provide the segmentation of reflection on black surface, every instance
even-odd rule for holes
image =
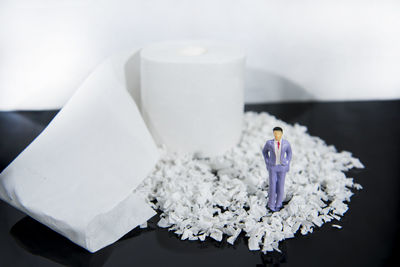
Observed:
[[[181,253],[206,253],[217,250],[224,249],[232,249],[236,250],[239,246],[243,246],[247,247],[247,239],[243,233],[239,235],[234,245],[230,245],[226,240],[227,236],[220,242],[208,237],[205,241],[195,240],[191,241],[187,240],[182,241],[179,236],[174,233],[165,229],[160,229],[157,225],[159,218],[159,213],[148,221],[148,227],[142,229],[137,227],[128,233],[115,243],[100,250],[95,253],[91,253],[83,248],[75,244],[66,238],[42,224],[27,216],[18,222],[11,228],[10,233],[16,241],[18,245],[30,253],[44,257],[62,265],[78,267],[83,266],[98,267],[103,266],[111,255],[117,244],[122,241],[136,237],[144,233],[154,231],[155,229],[156,238],[159,244],[166,249]],[[280,266],[280,263],[286,263],[286,246],[285,242],[280,242],[280,249],[282,253],[276,251],[264,253],[259,252],[261,259],[261,264],[257,264],[256,267]]]
[[[82,266],[98,267],[103,266],[113,251],[113,246],[108,246],[100,250],[95,253],[91,253],[83,248],[75,244],[61,235],[55,232],[49,228],[29,217],[24,217],[11,228],[10,233],[19,245],[30,253],[44,257],[62,265],[75,267]]]
[[[277,267],[281,266],[281,263],[287,263],[287,251],[286,242],[284,241],[279,243],[279,249],[280,249],[282,253],[281,253],[277,251],[272,251],[265,253],[267,254],[260,253],[262,263],[261,264],[257,264],[256,267]]]
[[[283,248],[284,258],[280,258],[279,252],[269,252],[265,255],[258,251],[249,251],[246,238],[237,241],[239,245],[232,254],[230,244],[222,244],[209,238],[208,242],[197,245],[196,241],[183,241],[171,231],[157,227],[155,231],[148,229],[135,229],[123,237],[124,241],[112,245],[113,251],[110,257],[106,256],[101,260],[110,266],[129,266],[129,261],[140,266],[147,266],[149,257],[157,258],[152,266],[280,266],[321,266],[321,261],[330,266],[352,267],[357,266],[399,266],[400,221],[399,152],[400,129],[394,121],[399,121],[400,100],[390,101],[342,102],[269,104],[261,105],[246,105],[246,110],[265,111],[291,124],[296,123],[307,126],[308,132],[321,138],[328,144],[334,144],[337,149],[351,151],[367,168],[362,170],[352,169],[345,176],[358,177],[355,182],[360,182],[364,188],[351,197],[351,209],[346,213],[342,222],[346,224],[344,228],[338,231],[329,226],[321,228],[319,235],[315,232],[311,235],[304,237],[300,234],[286,241],[290,252],[290,260]],[[0,170],[8,165],[43,129],[53,114],[32,112],[23,113],[13,112],[0,112]],[[31,252],[56,261],[74,266],[83,266],[88,260],[75,258],[98,257],[74,246],[68,240],[58,244],[36,227],[28,227],[21,229],[16,225],[13,234],[22,247]],[[12,244],[13,240],[9,238],[8,223],[21,216],[21,212],[0,201],[0,266],[39,266],[26,264],[31,257]],[[178,252],[173,248],[164,249],[169,244],[182,247],[188,254],[193,253],[195,257],[176,257]],[[371,145],[378,139],[391,141],[378,143],[371,151]],[[133,239],[139,235],[140,243]],[[381,166],[386,166],[383,175]],[[208,249],[194,249],[195,246]],[[384,182],[376,177],[384,177]],[[141,255],[131,255],[138,251]],[[218,246],[227,248],[222,251]],[[209,254],[210,250],[218,253]],[[386,129],[381,132],[376,129]],[[365,212],[371,209],[375,212]]]
[[[215,240],[208,236],[206,238],[204,241],[196,240],[191,240],[187,239],[185,240],[181,240],[181,236],[174,233],[174,230],[170,231],[156,231],[156,237],[158,242],[163,248],[180,253],[185,253],[189,252],[196,253],[212,252],[213,251],[227,248],[229,249],[231,248],[236,249],[238,245],[242,242],[242,235],[239,235],[236,241],[233,246],[226,242],[227,237],[225,234],[221,242]]]
[[[169,250],[181,253],[198,253],[211,252],[213,251],[227,248],[237,250],[242,243],[247,249],[248,245],[248,239],[243,232],[238,237],[233,246],[226,241],[227,237],[226,235],[223,236],[223,240],[220,242],[208,237],[204,241],[196,240],[186,240],[182,241],[179,236],[171,231],[156,231],[156,237],[159,244],[163,247]],[[281,266],[280,263],[287,263],[287,247],[285,241],[281,241],[279,244],[279,248],[282,252],[274,251],[270,251],[265,254],[260,251],[259,253],[261,258],[261,264],[257,264],[256,267],[264,267]],[[152,222],[149,221],[149,227],[157,228],[156,223],[159,219],[158,215],[151,219]]]
[[[150,232],[155,230],[158,228],[157,223],[158,222],[160,218],[158,212],[157,214],[147,221],[147,227],[145,228],[141,228],[138,226],[126,234],[117,241],[118,242],[135,237],[136,237],[144,233]]]

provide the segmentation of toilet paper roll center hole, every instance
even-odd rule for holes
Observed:
[[[207,51],[208,50],[204,47],[200,46],[187,46],[180,50],[180,52],[181,54],[187,56],[198,56],[206,53]]]

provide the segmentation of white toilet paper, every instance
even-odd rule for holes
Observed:
[[[143,117],[156,142],[160,144],[165,144],[169,150],[181,153],[196,153],[200,156],[212,156],[221,154],[239,142],[242,127],[244,108],[244,76],[245,56],[243,51],[236,46],[209,41],[170,41],[154,44],[143,48],[141,52],[141,100]]]
[[[153,138],[175,151],[199,153],[202,157],[221,153],[238,143],[243,119],[243,73],[245,57],[238,47],[201,40],[201,42],[173,42],[151,45],[144,48],[140,55],[138,48],[120,52],[107,59],[93,71],[68,102],[45,129],[0,175],[0,198],[79,245],[92,252],[96,251],[114,242],[138,225],[142,224],[157,213],[140,196],[131,192],[149,174],[159,158],[158,150]],[[142,115],[137,107],[141,105]],[[141,115],[146,119],[147,127]]]
[[[156,214],[140,195],[131,193],[137,186],[151,171],[159,157],[157,148],[133,100],[127,91],[135,91],[135,83],[126,83],[125,75],[130,59],[134,59],[136,51],[128,51],[108,59],[91,74],[46,128],[0,175],[0,198],[79,245],[92,252],[96,251],[116,241],[138,225],[143,223]]]

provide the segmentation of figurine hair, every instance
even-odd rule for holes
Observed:
[[[280,127],[275,127],[274,126],[273,131],[281,131],[283,134],[283,129]]]

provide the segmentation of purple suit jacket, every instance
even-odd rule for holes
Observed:
[[[267,170],[270,170],[272,166],[275,166],[276,160],[274,141],[274,139],[272,139],[267,141],[262,151],[265,161],[267,168]],[[281,141],[281,161],[282,171],[289,171],[289,167],[292,156],[292,152],[290,144],[287,140],[282,138]],[[286,153],[286,158],[285,156]]]

